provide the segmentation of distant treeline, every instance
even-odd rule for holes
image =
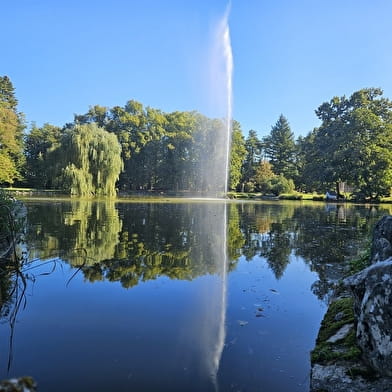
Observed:
[[[180,112],[166,113],[130,99],[123,107],[92,106],[86,114],[74,116],[74,121],[61,127],[45,124],[41,127],[33,126],[27,131],[22,113],[18,112],[14,88],[9,78],[0,76],[0,185],[14,184],[43,189],[60,189],[69,194],[88,196],[98,195],[113,196],[119,191],[125,192],[146,190],[171,191],[194,191],[207,192],[212,189],[222,175],[216,168],[224,158],[220,147],[225,126],[223,119],[211,119],[197,112]],[[322,123],[305,137],[295,139],[287,119],[282,114],[265,138],[259,138],[255,130],[250,130],[245,139],[239,122],[233,120],[232,128],[228,186],[230,190],[276,194],[285,193],[295,190],[306,192],[339,189],[338,184],[345,183],[361,198],[389,196],[392,184],[392,102],[383,96],[383,90],[376,88],[358,90],[349,97],[335,97],[319,106],[315,112]]]

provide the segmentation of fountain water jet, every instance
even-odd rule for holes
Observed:
[[[209,99],[211,112],[214,118],[218,118],[221,120],[211,120],[201,125],[206,139],[203,145],[207,147],[201,154],[199,158],[198,168],[202,193],[206,196],[211,197],[224,197],[228,191],[229,183],[230,147],[231,144],[233,95],[232,91],[233,65],[233,59],[228,21],[230,7],[227,7],[226,12],[218,23],[213,35],[208,64],[209,80]]]

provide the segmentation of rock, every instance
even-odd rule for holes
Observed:
[[[37,387],[36,382],[30,377],[25,376],[25,377],[18,378],[14,378],[7,380],[0,381],[0,391],[3,392],[35,392]]]
[[[392,377],[392,257],[387,260],[381,262],[377,262],[369,267],[350,277],[345,279],[344,283],[351,288],[354,295],[354,310],[357,321],[357,343],[362,350],[364,361],[381,375]],[[375,254],[380,256],[380,247]]]
[[[385,216],[376,224],[373,234],[370,259],[371,265],[356,274],[345,279],[338,289],[334,296],[341,292],[351,298],[351,321],[348,316],[348,299],[344,311],[340,309],[344,304],[343,299],[332,301],[325,316],[320,329],[315,348],[312,353],[311,392],[359,392],[363,391],[382,392],[392,391],[392,216]],[[339,355],[344,341],[352,342],[352,347],[345,347],[349,350]],[[356,327],[355,336],[348,326],[353,322]],[[347,355],[356,348],[358,355],[354,356]],[[333,333],[325,334],[329,330],[333,330]]]
[[[335,343],[345,338],[352,329],[354,326],[354,324],[346,324],[340,328],[337,332],[337,333],[332,336],[328,339],[327,340],[328,343]]]
[[[323,365],[315,364],[312,368],[310,391],[315,392],[390,392],[392,385],[391,379],[386,378],[384,379],[377,379],[370,381],[360,376],[354,377],[350,376],[350,370],[347,366],[334,364],[330,365]]]
[[[392,257],[392,216],[384,216],[381,220],[377,222],[373,231],[373,237],[371,249],[371,262],[375,263],[379,261],[383,261],[391,257]]]
[[[341,312],[337,313],[334,317],[334,321],[339,321],[343,319],[345,315],[345,313],[344,312]]]

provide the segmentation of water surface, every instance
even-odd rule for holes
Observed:
[[[25,375],[31,375],[38,381],[40,391],[131,391],[307,391],[309,387],[310,356],[325,309],[332,281],[340,279],[347,261],[367,245],[369,232],[376,220],[388,211],[376,207],[290,203],[231,203],[215,202],[147,203],[26,200],[28,214],[26,239],[27,263],[22,271],[28,286],[23,297],[21,288],[1,307],[0,344],[1,378]],[[10,272],[2,281],[2,292],[11,291],[17,277]],[[15,319],[11,318],[19,297],[23,299]]]

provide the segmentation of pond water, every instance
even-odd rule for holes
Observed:
[[[26,200],[27,220],[24,267],[18,276],[11,272],[2,276],[2,296],[12,295],[1,307],[0,344],[0,378],[30,375],[37,380],[40,391],[238,391],[296,392],[309,390],[310,356],[326,306],[332,281],[339,279],[348,260],[368,245],[369,234],[375,222],[388,211],[382,207],[307,203],[197,202],[114,202]]]

